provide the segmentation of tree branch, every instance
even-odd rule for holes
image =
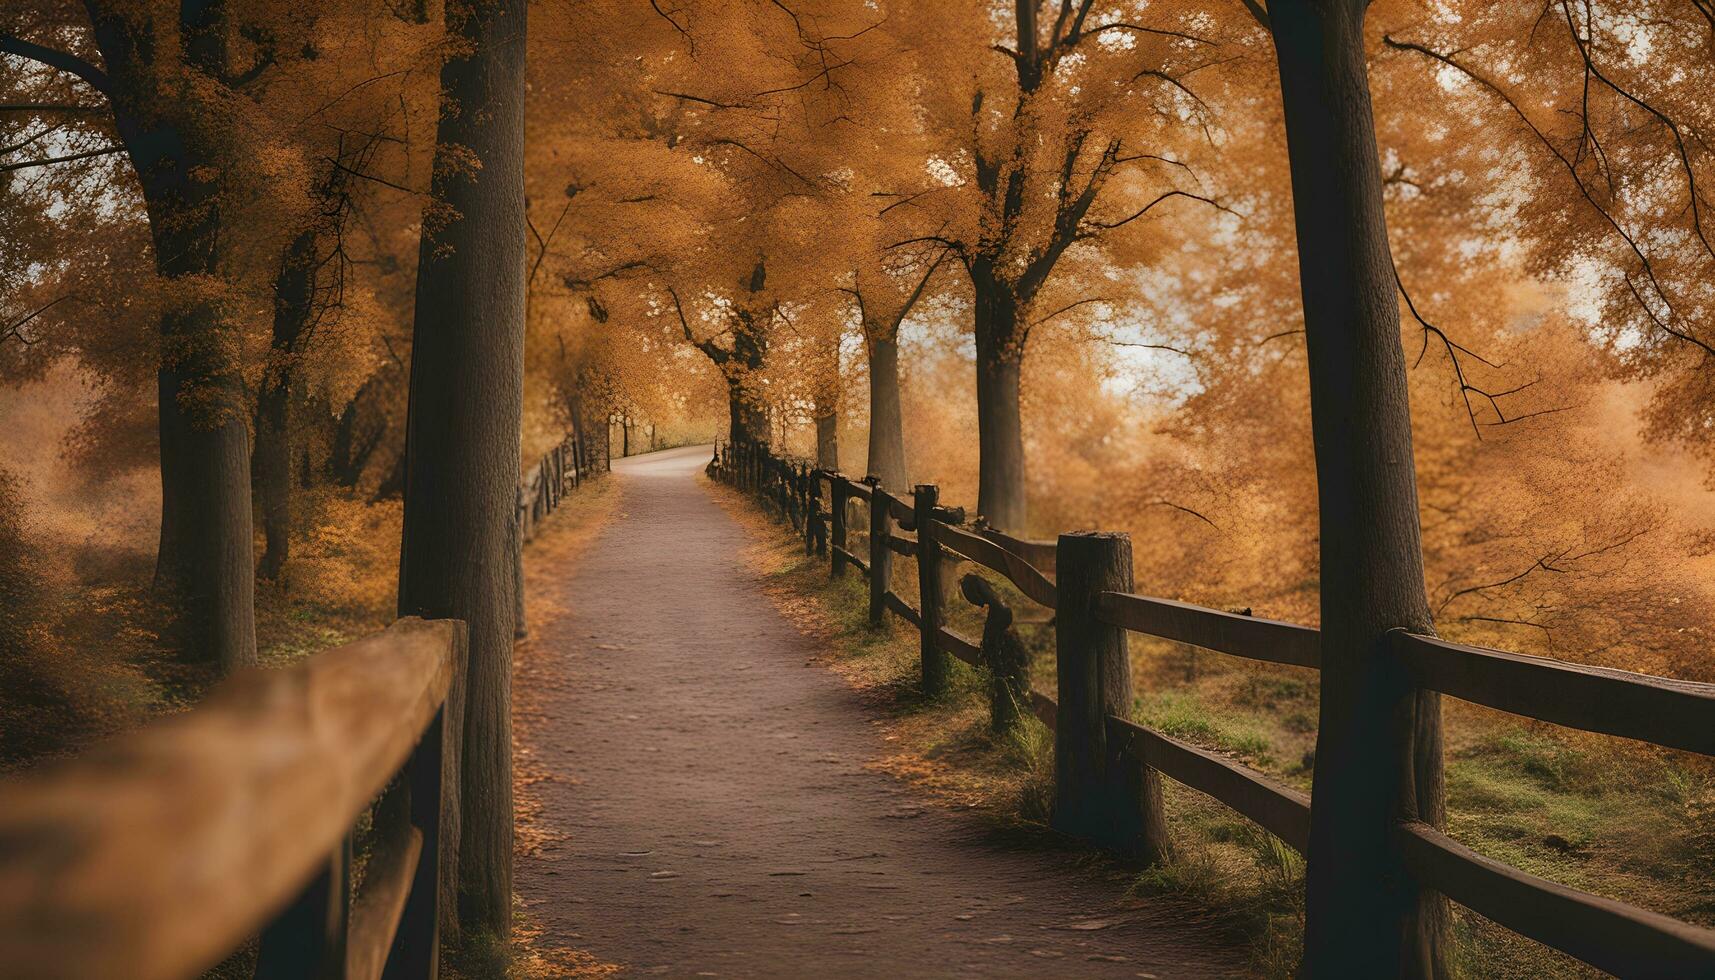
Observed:
[[[30,42],[9,34],[0,34],[0,51],[22,57],[75,76],[104,95],[110,95],[110,79],[104,72],[83,59],[65,52]]]

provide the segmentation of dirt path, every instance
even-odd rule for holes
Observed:
[[[520,702],[529,706],[519,743],[536,805],[516,885],[548,943],[577,947],[634,975],[812,977],[1204,977],[1243,974],[1243,953],[1176,910],[1128,903],[1114,882],[1071,865],[1067,854],[1007,847],[976,817],[930,806],[911,788],[866,767],[883,746],[855,692],[833,672],[808,663],[810,644],[776,610],[740,557],[749,539],[697,481],[707,451],[683,449],[617,463],[618,512],[560,582],[540,591],[531,648],[518,680]]]

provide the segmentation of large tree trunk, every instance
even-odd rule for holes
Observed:
[[[901,492],[910,487],[904,442],[899,371],[899,352],[897,336],[875,337],[869,341],[870,408],[867,473],[878,478],[884,487]]]
[[[518,482],[526,287],[523,169],[526,0],[453,0],[446,5],[449,28],[467,44],[443,66],[441,79],[447,102],[438,126],[435,200],[426,216],[419,260],[407,438],[407,473],[399,604],[400,614],[463,619],[470,629],[462,777],[463,816],[459,864],[460,919],[467,928],[508,935],[512,916],[513,802],[510,683],[514,621],[513,523]],[[457,162],[466,151],[482,162],[475,172]],[[434,213],[443,206],[451,208],[450,219]]]
[[[244,390],[239,374],[223,353],[220,316],[211,304],[201,303],[163,315],[161,365],[157,373],[163,512],[154,586],[174,606],[175,632],[187,653],[228,670],[255,663],[253,523],[248,430],[244,422]],[[219,221],[213,192],[188,176],[199,158],[190,151],[175,128],[168,124],[151,132],[132,131],[127,144],[165,148],[162,156],[133,154],[141,172],[152,176],[143,183],[149,206],[158,273],[168,280],[215,273],[219,265]]]
[[[208,352],[219,318],[212,309],[201,307],[164,316],[165,365],[158,372],[158,412],[161,448],[162,522],[154,585],[174,607],[175,632],[184,649],[194,658],[214,662],[225,672],[256,663],[253,593],[254,561],[249,439],[242,417],[243,388],[236,375]]]
[[[750,397],[739,380],[728,378],[729,400],[729,439],[735,442],[760,442],[769,440],[770,432],[768,413]]]
[[[276,282],[275,311],[269,364],[259,392],[253,466],[256,496],[263,526],[265,546],[258,573],[266,580],[278,579],[289,556],[290,542],[291,464],[290,412],[291,384],[297,345],[311,314],[317,237],[314,230],[306,230],[293,240],[284,255]]]
[[[1019,303],[1007,285],[980,274],[973,276],[979,436],[979,477],[978,512],[993,526],[1017,535],[1025,532],[1027,513],[1019,386],[1023,349],[1018,337]]]
[[[1415,692],[1384,651],[1389,629],[1431,630],[1423,580],[1410,415],[1394,275],[1387,237],[1365,62],[1362,0],[1276,0],[1268,6],[1278,56],[1290,158],[1308,346],[1321,531],[1321,716],[1314,782],[1307,888],[1306,974],[1323,977],[1444,975],[1440,940],[1447,926],[1443,899],[1413,887],[1388,839],[1399,820],[1420,819],[1439,825],[1443,818],[1439,696]]]
[[[175,629],[186,653],[229,669],[255,663],[253,523],[244,387],[237,369],[224,352],[219,312],[211,303],[196,303],[164,312],[157,384],[163,514],[154,585],[173,608]],[[197,127],[182,124],[178,114],[196,109],[158,92],[158,79],[185,71],[219,79],[224,55],[223,8],[213,3],[184,3],[179,11],[183,64],[162,73],[154,62],[164,46],[126,4],[88,2],[93,35],[107,68],[116,129],[139,178],[148,215],[158,276],[170,281],[218,274],[220,267],[219,181],[206,179],[204,169],[219,170],[211,147],[189,141]]]

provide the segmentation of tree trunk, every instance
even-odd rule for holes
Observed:
[[[338,418],[330,445],[327,466],[329,474],[340,487],[354,487],[361,475],[353,463],[355,432],[358,412],[358,401],[362,393],[362,388],[346,405]]]
[[[975,325],[979,438],[979,475],[978,512],[994,527],[1019,535],[1026,530],[1025,466],[1020,411],[1020,373],[1023,349],[1017,337],[1018,303],[1011,290],[1002,283],[975,276]]]
[[[244,385],[220,338],[221,318],[212,303],[173,307],[162,315],[157,387],[163,511],[154,585],[173,607],[174,628],[186,653],[228,669],[255,663],[253,522]],[[156,60],[167,46],[134,20],[125,4],[87,2],[93,37],[108,70],[115,128],[142,185],[158,276],[170,281],[220,273],[220,181],[206,179],[204,166],[217,160],[211,146],[191,141],[200,131],[183,119],[199,107],[161,94]],[[184,4],[179,11],[180,58],[166,74],[200,74],[218,86],[224,52],[223,10],[216,4]]]
[[[235,373],[216,366],[202,355],[169,356],[170,365],[158,370],[158,410],[161,446],[162,524],[154,585],[175,605],[175,631],[184,649],[194,658],[214,662],[225,672],[256,663],[253,592],[254,560],[249,438],[241,416],[242,388]],[[219,319],[211,309],[203,308],[165,315],[162,326],[168,346],[207,345]],[[180,399],[214,399],[218,404],[187,407]]]
[[[407,473],[399,606],[400,614],[463,619],[470,630],[462,775],[464,812],[460,848],[460,917],[468,928],[508,936],[512,917],[513,802],[510,683],[514,619],[513,519],[518,484],[525,311],[523,132],[526,0],[454,0],[446,5],[449,25],[468,45],[443,65],[441,81],[448,98],[438,126],[435,192],[420,249],[407,436]],[[464,152],[473,152],[483,165],[474,172],[455,163]],[[442,206],[452,210],[450,219],[435,214]]]
[[[292,447],[290,435],[291,380],[298,341],[310,318],[317,236],[314,230],[306,230],[293,240],[284,255],[276,282],[275,313],[269,364],[259,390],[253,468],[257,501],[263,524],[265,548],[258,570],[263,579],[277,579],[289,557]]]
[[[839,467],[838,420],[837,410],[830,407],[823,411],[819,411],[816,418],[816,468],[837,472]]]
[[[175,631],[185,651],[195,658],[215,662],[224,671],[255,664],[253,523],[248,430],[243,420],[244,392],[241,378],[222,353],[220,316],[211,304],[199,304],[163,314],[161,364],[157,373],[163,516],[154,585],[174,605]],[[138,157],[139,172],[153,174],[145,183],[159,275],[169,280],[214,273],[219,267],[218,218],[214,202],[188,175],[196,159],[170,124],[153,132],[136,134],[127,144],[169,145],[173,152],[166,157]]]
[[[729,438],[736,442],[764,442],[769,440],[770,428],[767,412],[752,401],[744,390],[741,382],[735,379],[729,379]]]
[[[899,353],[897,335],[884,338],[876,337],[869,342],[870,410],[867,472],[878,477],[884,487],[900,490],[910,485],[904,444],[899,371]]]
[[[1389,836],[1399,820],[1421,819],[1439,826],[1443,817],[1439,696],[1416,691],[1385,653],[1385,633],[1397,627],[1425,633],[1431,628],[1423,581],[1411,427],[1398,308],[1366,74],[1362,0],[1276,0],[1268,5],[1279,63],[1292,177],[1308,348],[1321,529],[1321,710],[1307,879],[1306,975],[1323,976],[1444,976],[1445,900],[1417,888],[1399,864]]]

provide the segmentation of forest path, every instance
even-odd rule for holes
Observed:
[[[699,481],[708,450],[688,448],[615,462],[616,514],[562,578],[537,583],[531,640],[518,669],[520,771],[527,788],[517,888],[547,947],[576,948],[631,975],[816,977],[1207,977],[1246,974],[1244,953],[1208,925],[1167,904],[1127,902],[1119,885],[1061,854],[1002,842],[978,816],[937,807],[904,782],[866,767],[885,747],[859,694],[835,673],[809,662],[815,646],[778,612],[741,556],[751,539]]]

